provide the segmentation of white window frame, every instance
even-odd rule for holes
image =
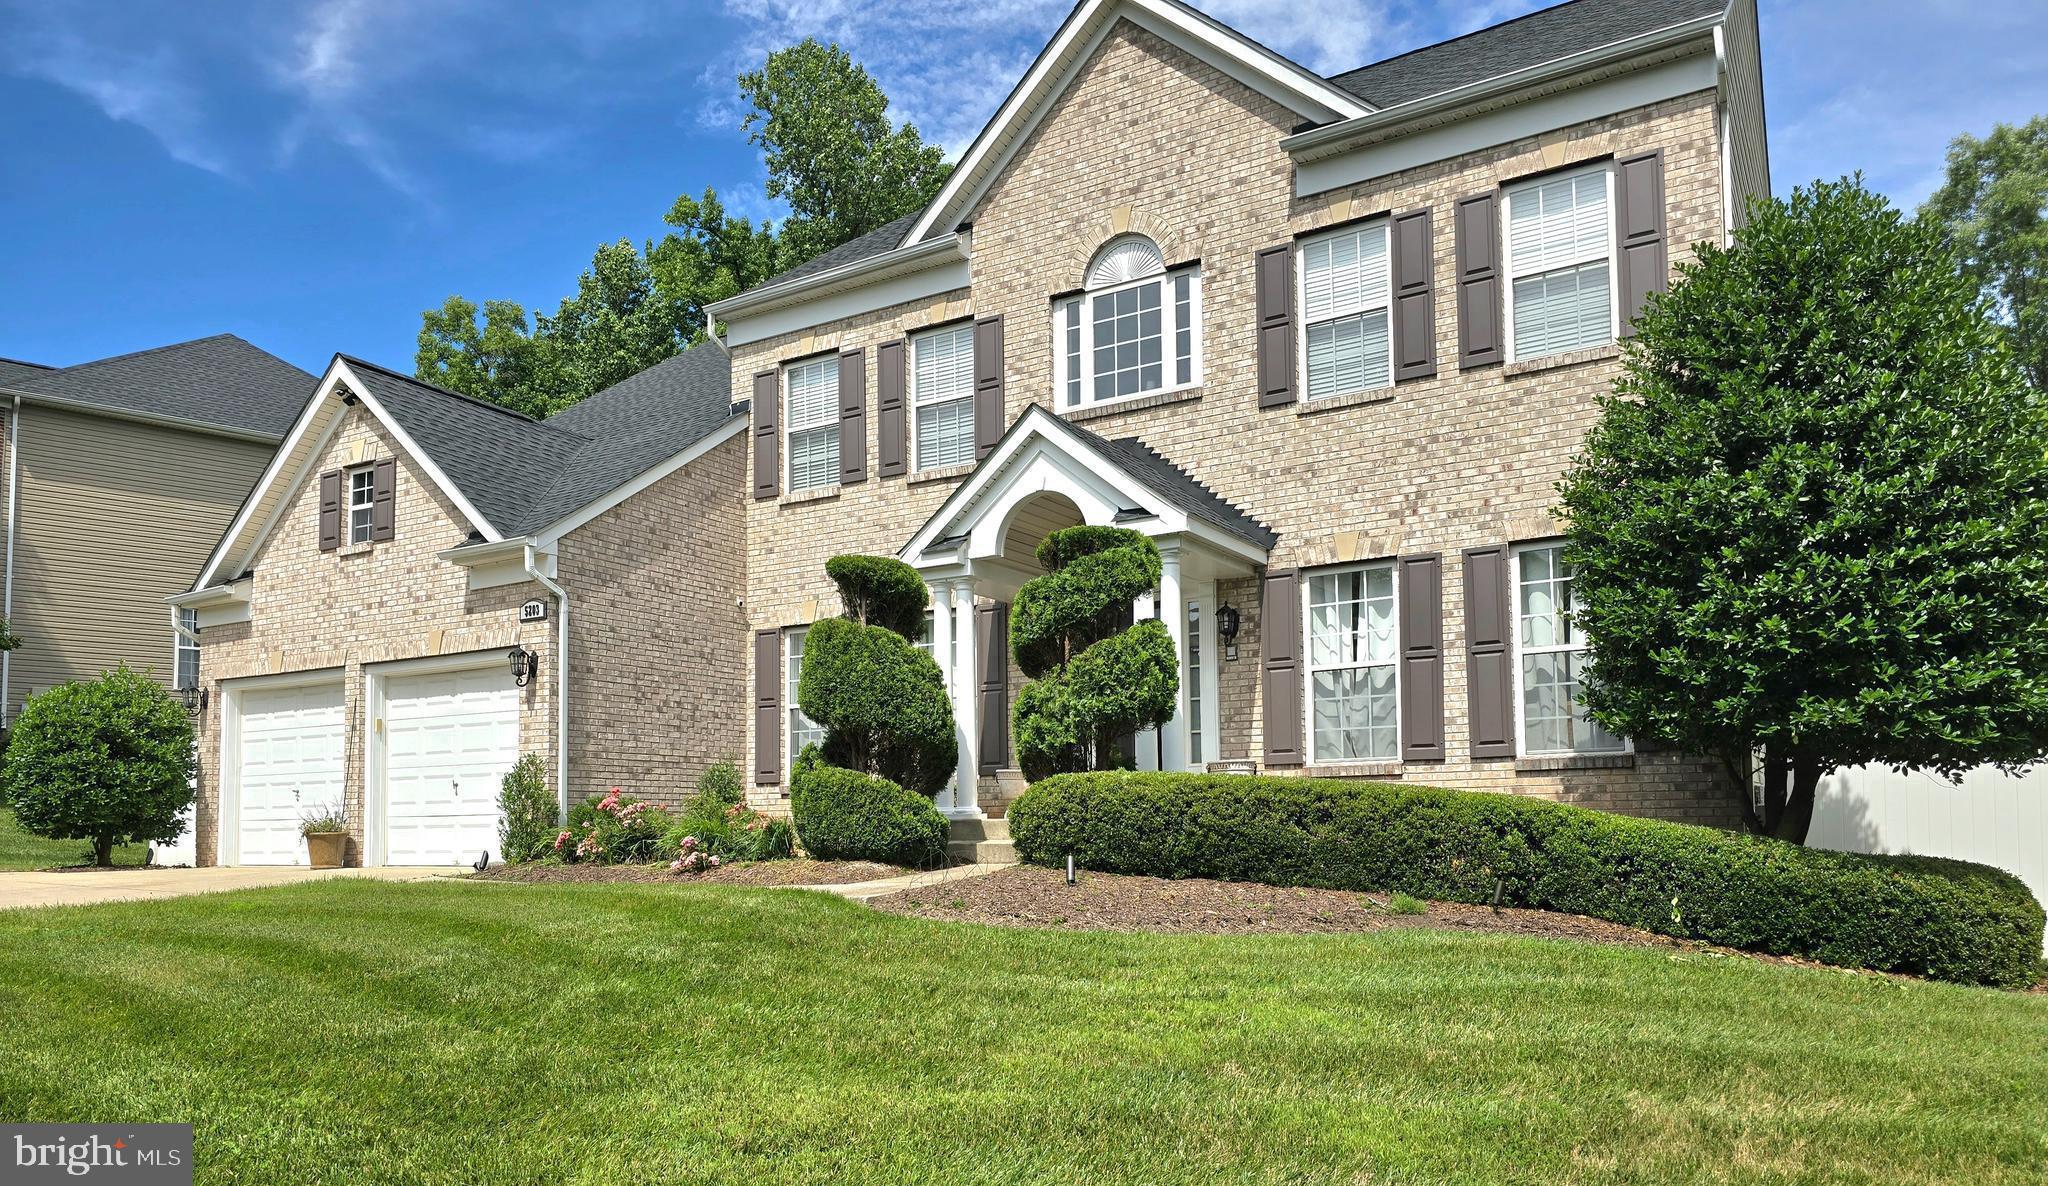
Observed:
[[[973,368],[973,322],[958,322],[924,330],[910,336],[907,365],[909,448],[912,472],[927,472],[974,462],[973,417],[974,373]],[[967,446],[966,457],[930,466],[923,463],[918,425],[920,410],[955,403],[965,404],[968,418]],[[964,386],[957,392],[925,392],[919,380],[918,356],[923,344],[943,336],[965,335],[967,342],[967,364]]]
[[[200,653],[200,643],[184,632],[198,633],[197,609],[180,608],[177,612],[181,630],[174,632],[174,644],[173,685],[175,691],[199,687]],[[188,655],[191,663],[191,678],[187,680],[185,668]]]
[[[1541,647],[1525,646],[1522,640],[1523,599],[1522,557],[1527,553],[1559,550],[1558,560],[1565,541],[1556,538],[1514,545],[1510,550],[1511,582],[1512,693],[1517,756],[1540,758],[1571,757],[1609,757],[1634,753],[1632,740],[1625,736],[1618,737],[1622,745],[1616,749],[1532,749],[1529,744],[1530,731],[1527,726],[1523,663],[1525,655],[1548,653],[1589,653],[1591,648],[1582,636],[1575,633],[1571,643]],[[1576,600],[1576,579],[1574,575],[1572,591],[1564,611],[1567,618]]]
[[[1394,332],[1392,320],[1393,272],[1391,218],[1381,217],[1304,237],[1297,243],[1295,251],[1295,307],[1301,311],[1297,336],[1297,364],[1300,377],[1298,401],[1305,403],[1388,389],[1395,387]],[[1385,314],[1387,329],[1387,363],[1383,382],[1367,382],[1355,389],[1312,396],[1308,346],[1311,323],[1308,312],[1306,251],[1313,245],[1342,236],[1359,234],[1377,229],[1385,246],[1386,284],[1376,305],[1369,299],[1341,307],[1316,320],[1317,325],[1369,314],[1376,309]]]
[[[344,508],[347,526],[347,543],[351,545],[372,542],[374,535],[374,517],[375,485],[374,466],[362,466],[346,470],[347,498]]]
[[[1062,413],[1119,404],[1199,388],[1203,381],[1203,302],[1200,263],[1193,263],[1120,283],[1063,295],[1051,304],[1054,407]],[[1150,285],[1160,286],[1162,386],[1126,395],[1095,398],[1093,394],[1093,302]],[[1077,301],[1079,305],[1080,402],[1068,403],[1068,384],[1075,376],[1070,370],[1066,337],[1066,309]],[[1179,332],[1184,328],[1189,331],[1189,381],[1177,382]],[[1180,320],[1174,282],[1183,275],[1188,279],[1189,298],[1185,324]]]
[[[1302,666],[1302,700],[1304,759],[1308,766],[1337,766],[1400,761],[1404,739],[1400,708],[1401,684],[1400,642],[1400,576],[1397,565],[1392,559],[1301,570],[1299,611]],[[1383,665],[1379,663],[1352,663],[1320,667],[1315,664],[1312,612],[1313,578],[1367,572],[1374,570],[1388,571],[1392,613],[1393,654],[1384,665],[1393,669],[1394,743],[1391,753],[1385,756],[1322,759],[1316,756],[1314,677],[1320,670],[1355,670]]]
[[[783,770],[786,783],[793,774],[794,766],[804,744],[813,739],[807,735],[803,744],[796,739],[799,732],[816,734],[815,739],[822,746],[825,729],[803,714],[798,704],[797,690],[800,679],[804,644],[809,629],[807,625],[784,630],[782,637],[782,658],[785,700],[782,727],[784,754]]]
[[[840,459],[838,455],[837,433],[840,414],[838,386],[838,355],[826,354],[792,361],[782,365],[779,385],[782,404],[782,465],[785,491],[791,494],[840,486]],[[798,372],[808,372],[819,367],[828,376],[833,395],[819,421],[799,425],[791,412],[791,379]],[[798,485],[795,468],[796,460],[793,443],[797,434],[823,430],[830,440],[833,460],[823,480]]]
[[[1506,186],[1501,191],[1498,211],[1500,243],[1502,319],[1507,362],[1512,363],[1534,358],[1550,357],[1568,350],[1524,357],[1519,351],[1514,332],[1515,321],[1514,290],[1517,279],[1580,267],[1604,258],[1608,266],[1609,337],[1605,343],[1584,344],[1573,349],[1593,349],[1614,344],[1620,340],[1619,294],[1620,278],[1616,237],[1615,172],[1612,161],[1602,161],[1589,166],[1551,172]],[[1590,253],[1569,263],[1554,263],[1544,269],[1516,272],[1512,248],[1510,214],[1513,195],[1546,185],[1591,174],[1602,176],[1606,191],[1605,243],[1604,256]]]

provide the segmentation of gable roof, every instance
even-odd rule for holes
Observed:
[[[1463,86],[1655,31],[1699,17],[1720,14],[1727,8],[1726,0],[1573,0],[1331,77],[1332,82],[1377,107],[1384,108],[1436,95]]]
[[[916,221],[917,212],[898,218],[826,251],[736,295],[744,296],[830,270],[836,267],[881,255],[901,245],[910,226]]]
[[[1264,550],[1270,550],[1279,538],[1278,533],[1219,495],[1136,437],[1107,439],[1077,425],[1068,426],[1117,461],[1138,482],[1184,512]]]
[[[276,439],[288,432],[315,386],[315,377],[231,334],[221,334],[60,368],[45,368],[10,362],[0,373],[0,386],[64,405]]]

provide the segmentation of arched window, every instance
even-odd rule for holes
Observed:
[[[1133,234],[1116,237],[1098,251],[1088,268],[1083,293],[1059,299],[1054,308],[1056,382],[1062,406],[1070,408],[1191,387],[1200,382],[1199,311],[1199,265],[1191,264],[1169,271],[1159,247],[1149,238]]]

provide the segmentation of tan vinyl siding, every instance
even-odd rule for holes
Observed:
[[[120,662],[151,670],[167,684],[173,679],[173,643],[165,597],[188,588],[272,452],[272,445],[32,406],[22,410],[19,463],[21,528],[14,541],[13,630],[24,642],[10,657],[9,720],[30,691],[96,675]]]
[[[1727,102],[1729,172],[1732,183],[1730,225],[1739,229],[1745,222],[1744,202],[1749,195],[1770,196],[1770,186],[1757,15],[1754,0],[1735,0],[1724,30],[1728,73]]]

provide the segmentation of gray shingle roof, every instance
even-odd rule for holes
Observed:
[[[0,373],[0,385],[94,407],[283,437],[317,386],[315,377],[231,334],[223,334],[60,368],[47,369],[11,362]]]
[[[545,422],[441,388],[354,357],[341,356],[374,397],[486,520],[505,537],[530,534],[597,500],[695,443],[731,418],[730,363],[723,346],[709,341],[589,397]]]
[[[1667,27],[1695,17],[1724,12],[1726,0],[1575,0],[1331,77],[1330,81],[1379,108],[1435,95],[1454,88]]]
[[[881,255],[898,247],[921,211],[896,219],[795,266],[748,290],[752,292],[821,273],[836,267]]]
[[[1188,514],[1267,551],[1279,540],[1279,534],[1220,496],[1136,437],[1108,439],[1070,422],[1067,427],[1118,462],[1134,479]]]
[[[36,380],[48,375],[57,368],[12,359],[0,358],[0,388],[19,389],[26,388]]]

